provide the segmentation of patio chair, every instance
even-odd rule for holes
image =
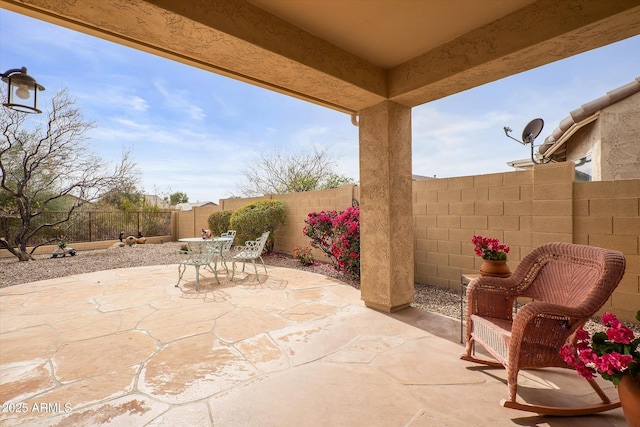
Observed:
[[[178,287],[188,266],[195,266],[196,276],[195,290],[198,291],[199,286],[200,270],[201,267],[208,267],[213,273],[218,284],[220,284],[217,273],[217,263],[221,256],[222,247],[224,243],[223,241],[209,240],[202,240],[200,241],[189,243],[189,258],[180,261],[178,265],[179,277],[175,287]]]
[[[222,262],[228,274],[228,268],[226,262],[228,260],[230,260],[231,249],[235,240],[236,232],[235,230],[228,230],[227,232],[221,233],[221,237],[225,238],[229,238],[229,240],[225,240],[222,245],[220,254]]]
[[[266,265],[265,267],[264,261],[261,256],[270,233],[268,230],[262,234],[259,238],[253,241],[246,241],[244,246],[238,248],[239,252],[232,257],[232,274],[231,281],[234,278],[236,261],[242,261],[243,265],[242,271],[244,272],[246,261],[251,261],[254,267],[256,278],[258,275],[257,269],[255,261],[259,258],[263,264],[265,270],[265,274],[267,274]]]
[[[625,258],[621,252],[588,246],[564,243],[549,243],[541,246],[526,256],[509,278],[502,278],[482,276],[471,281],[467,290],[466,328],[466,353],[461,356],[463,360],[507,368],[509,399],[501,402],[502,406],[546,415],[569,416],[591,414],[620,407],[619,401],[610,401],[595,380],[588,381],[603,403],[577,407],[555,407],[516,402],[518,372],[522,369],[553,367],[574,369],[562,360],[559,351],[564,344],[575,341],[575,331],[579,328],[604,305],[622,278],[625,268]],[[495,360],[480,359],[473,354],[474,343],[483,347]],[[532,301],[520,306],[514,315],[514,303],[518,297],[529,297]]]

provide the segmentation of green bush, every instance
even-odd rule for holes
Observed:
[[[260,200],[250,203],[236,210],[232,215],[230,219],[230,227],[237,232],[235,242],[241,246],[246,240],[254,240],[261,236],[265,231],[270,231],[269,239],[265,246],[267,252],[272,252],[274,245],[274,231],[280,226],[285,224],[285,211],[284,204],[278,200]]]
[[[230,219],[232,215],[232,211],[221,211],[212,213],[208,218],[208,224],[209,228],[214,236],[218,236],[230,229]]]

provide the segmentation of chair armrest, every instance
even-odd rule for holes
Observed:
[[[513,302],[520,295],[517,289],[517,284],[512,277],[504,278],[482,276],[471,281],[468,286],[466,291],[467,305],[467,316],[476,315],[484,317],[490,317],[508,320],[512,319]]]
[[[560,347],[566,343],[578,328],[583,326],[589,316],[582,310],[542,301],[533,301],[522,306],[514,317],[512,324],[511,335],[509,346],[509,366],[519,366],[521,357],[529,358],[536,357],[547,357],[549,366],[563,366],[558,352]],[[535,351],[537,355],[528,354],[520,355],[521,351],[530,352]],[[530,350],[523,350],[526,345]],[[552,363],[552,359],[557,361]]]
[[[523,330],[527,327],[534,327],[528,325],[537,318],[542,317],[546,317],[555,322],[567,322],[567,331],[573,331],[582,325],[589,317],[584,311],[576,307],[571,307],[540,301],[533,301],[522,306],[514,318],[513,325],[513,329],[519,329]]]

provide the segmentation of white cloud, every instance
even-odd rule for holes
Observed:
[[[202,120],[207,116],[204,110],[193,103],[195,102],[188,99],[189,93],[185,90],[181,90],[175,89],[169,90],[166,85],[166,81],[163,79],[155,79],[153,85],[159,93],[164,97],[164,101],[166,105],[177,113],[181,112],[185,112],[187,116],[193,120]]]

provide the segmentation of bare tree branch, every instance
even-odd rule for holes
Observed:
[[[87,132],[96,125],[92,122],[84,120],[82,113],[65,89],[52,98],[50,108],[43,123],[29,129],[26,114],[5,108],[0,109],[0,128],[2,132],[0,143],[0,211],[4,217],[19,216],[21,223],[19,228],[11,237],[7,219],[2,221],[2,238],[0,244],[22,261],[32,259],[27,250],[28,242],[43,230],[69,221],[73,212],[85,203],[94,201],[107,191],[135,179],[137,171],[129,152],[124,152],[121,161],[110,170],[108,163],[89,152],[84,144]],[[56,201],[65,201],[67,214],[64,218],[37,226],[33,225],[32,220],[51,207]]]
[[[336,174],[332,171],[337,162],[326,149],[314,147],[312,151],[303,152],[295,154],[284,154],[279,151],[267,154],[262,153],[258,154],[259,160],[247,166],[243,172],[245,180],[238,185],[238,190],[244,197],[253,197],[268,194],[279,194],[309,191],[325,188],[328,182],[354,183],[352,179],[346,177],[336,180]]]

